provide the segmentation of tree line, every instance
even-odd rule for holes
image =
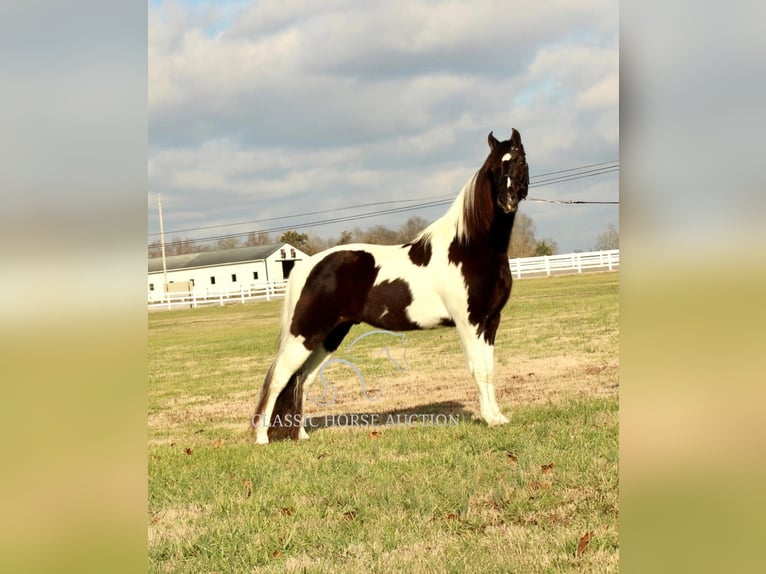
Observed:
[[[351,230],[344,230],[338,236],[325,238],[312,234],[290,230],[280,234],[253,231],[244,238],[234,236],[222,238],[212,242],[203,242],[186,238],[174,238],[166,244],[165,251],[167,256],[243,247],[287,243],[310,255],[334,246],[353,243],[365,243],[390,245],[406,243],[410,241],[429,225],[428,221],[418,216],[413,216],[397,229],[392,229],[382,225],[377,225],[364,229],[357,227]],[[509,258],[526,257],[558,254],[558,246],[556,241],[548,238],[537,238],[534,223],[531,217],[522,213],[518,213],[515,220],[508,252]],[[619,235],[615,227],[611,226],[599,236],[593,250],[614,249],[619,248]],[[161,256],[161,244],[158,239],[148,245],[148,257],[152,258]]]

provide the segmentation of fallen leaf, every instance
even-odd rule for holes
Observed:
[[[548,474],[552,472],[554,467],[554,463],[549,463],[551,464],[545,464],[541,466],[541,470],[543,474]]]
[[[246,494],[247,499],[251,496],[252,492],[252,484],[250,480],[248,479],[244,479],[243,481],[243,485],[245,488]]]
[[[542,490],[546,490],[549,486],[548,484],[537,481],[531,481],[527,483],[527,489],[533,492],[538,492]]]
[[[281,507],[280,510],[280,514],[288,516],[292,516],[294,512],[294,509],[290,507]]]
[[[455,513],[451,513],[446,516],[447,520],[453,520],[458,519],[458,515]]]
[[[372,439],[376,439],[380,437],[382,434],[382,432],[380,431],[371,431],[369,434],[369,435]]]
[[[353,511],[348,511],[343,513],[344,518],[349,521],[354,521],[356,518],[356,511],[352,510]]]
[[[580,558],[587,548],[593,536],[593,532],[589,531],[584,534],[581,538],[578,544],[576,552],[576,557]]]
[[[214,448],[219,448],[221,447],[223,443],[222,439],[217,439],[212,443]]]
[[[165,511],[158,511],[160,512],[153,513],[150,520],[151,523],[156,523],[161,521],[164,517]]]
[[[274,558],[278,558],[282,554],[280,550],[276,549],[272,554],[272,555]]]
[[[188,455],[191,455],[194,449],[187,447],[184,452]]]
[[[510,464],[514,465],[516,464],[518,459],[516,454],[510,451],[507,451],[507,457]]]

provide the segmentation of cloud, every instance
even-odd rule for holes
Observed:
[[[263,0],[258,2],[204,3],[157,2],[149,7],[149,190],[162,192],[167,217],[182,204],[188,220],[229,222],[248,218],[250,210],[285,215],[301,200],[319,207],[353,201],[366,202],[382,195],[392,198],[456,194],[486,155],[486,132],[509,133],[512,126],[522,131],[533,171],[568,167],[617,158],[617,10],[613,3],[594,1],[538,3],[519,9],[502,2],[382,2]],[[564,246],[577,241],[559,238],[553,228],[547,234]],[[150,233],[156,223],[150,209]]]

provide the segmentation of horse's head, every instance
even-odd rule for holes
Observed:
[[[528,190],[529,176],[525,153],[520,134],[516,129],[512,129],[511,139],[500,142],[494,137],[491,131],[488,136],[488,141],[491,152],[485,163],[486,170],[492,190],[492,197],[496,206],[506,214],[516,212],[520,201],[526,198]]]

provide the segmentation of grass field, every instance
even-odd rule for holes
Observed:
[[[280,302],[259,303],[153,313],[149,317],[149,572],[229,573],[258,572],[610,572],[618,571],[618,272],[516,281],[497,336],[495,380],[498,402],[511,423],[491,429],[479,421],[477,392],[466,367],[454,329],[406,333],[403,339],[384,334],[363,337],[349,351],[348,344],[371,328],[355,326],[336,356],[354,364],[365,379],[368,397],[361,392],[359,378],[347,364],[337,362],[324,370],[325,380],[336,389],[333,404],[308,404],[310,440],[256,446],[248,425],[263,378],[275,351]],[[316,400],[323,392],[317,382],[309,392]]]

